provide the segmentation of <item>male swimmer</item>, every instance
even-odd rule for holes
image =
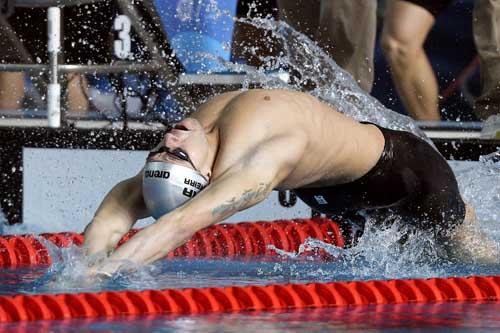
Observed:
[[[102,252],[111,253],[107,259],[92,269],[94,273],[111,274],[127,261],[139,264],[150,263],[161,258],[191,238],[196,231],[218,222],[265,199],[274,189],[292,190],[305,202],[318,211],[341,217],[361,210],[366,211],[388,210],[404,217],[402,220],[418,229],[428,230],[435,235],[436,241],[453,245],[452,252],[467,249],[471,236],[465,227],[474,223],[472,211],[466,207],[460,195],[454,175],[446,161],[436,150],[423,140],[408,132],[390,130],[368,123],[360,123],[338,112],[328,105],[305,93],[280,90],[251,90],[226,93],[215,97],[201,106],[192,116],[178,123],[166,133],[163,140],[148,156],[145,167],[134,177],[119,183],[108,193],[85,231],[85,245],[90,255]],[[157,219],[155,223],[143,229],[118,249],[113,251],[119,240],[133,225],[136,221],[150,215]],[[482,256],[488,257],[492,254],[487,251]]]

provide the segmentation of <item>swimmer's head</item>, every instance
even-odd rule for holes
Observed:
[[[209,139],[209,134],[198,120],[193,118],[187,118],[175,124],[167,129],[166,133],[161,141],[148,157],[148,160],[169,162],[198,170],[206,179],[210,178],[213,161],[213,151],[210,150]],[[178,154],[169,154],[168,152],[180,153]],[[189,158],[181,158],[183,154]]]
[[[154,218],[158,218],[180,206],[193,197],[208,184],[211,173],[210,149],[205,131],[201,125],[196,119],[188,118],[168,129],[163,140],[148,156],[143,173],[143,197],[149,212]]]
[[[173,210],[192,198],[208,184],[208,180],[196,170],[183,166],[172,163],[159,161],[149,161],[148,159],[144,168],[143,175],[143,197],[146,205],[151,215],[157,219]]]

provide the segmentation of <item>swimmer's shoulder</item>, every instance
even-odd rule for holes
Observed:
[[[231,105],[236,104],[244,108],[250,107],[257,110],[262,109],[278,111],[282,111],[289,114],[289,111],[295,110],[302,115],[312,112],[316,114],[327,111],[328,115],[334,114],[337,116],[343,117],[343,115],[333,106],[306,92],[283,89],[252,89],[241,93],[231,101]]]
[[[219,117],[221,113],[233,99],[242,93],[242,91],[231,91],[214,96],[209,99],[197,107],[196,111],[191,114],[191,117],[198,119],[205,127],[211,127],[216,122]]]
[[[233,98],[222,113],[217,123],[220,128],[236,135],[246,135],[251,134],[256,139],[256,133],[261,133],[260,137],[264,140],[273,137],[297,136],[304,137],[304,132],[311,126],[304,126],[304,116],[299,104],[292,97],[302,95],[307,97],[307,94],[286,90],[252,89],[242,93]],[[289,131],[292,127],[295,131]]]
[[[241,91],[239,95],[235,99],[235,100],[247,102],[257,102],[259,103],[264,101],[269,102],[276,102],[278,103],[283,102],[288,103],[298,98],[300,99],[309,98],[315,98],[308,94],[303,92],[284,89],[250,89],[245,91]]]
[[[203,112],[207,110],[208,109],[222,109],[232,100],[239,95],[241,95],[244,91],[240,91],[236,90],[238,91],[233,91],[227,92],[217,95],[211,97],[201,104],[198,107],[195,113]]]
[[[280,112],[281,111],[289,113],[289,111],[294,110],[300,111],[302,105],[305,101],[314,102],[318,101],[312,96],[306,93],[296,91],[281,89],[251,89],[243,92],[233,98],[227,106],[228,111],[233,112],[242,112],[248,114],[255,113],[260,114],[260,116],[279,116]]]

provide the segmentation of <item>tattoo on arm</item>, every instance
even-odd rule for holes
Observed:
[[[225,215],[230,212],[230,213],[234,213],[243,209],[247,207],[257,201],[264,199],[269,192],[271,185],[270,183],[260,183],[257,189],[249,189],[243,192],[243,194],[239,197],[234,197],[231,199],[218,206],[212,210],[212,216],[216,216]]]

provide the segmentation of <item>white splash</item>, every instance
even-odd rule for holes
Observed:
[[[366,227],[365,233],[359,240],[357,246],[347,249],[343,249],[321,241],[317,239],[308,238],[299,248],[298,252],[287,252],[272,246],[268,246],[280,255],[292,260],[300,260],[305,255],[316,253],[320,250],[326,251],[331,257],[329,261],[317,267],[307,268],[298,265],[301,269],[296,272],[297,277],[313,276],[322,277],[326,276],[340,278],[344,277],[360,279],[381,278],[386,279],[393,278],[441,276],[446,274],[446,269],[451,263],[444,259],[446,256],[436,244],[431,234],[421,231],[408,233],[407,228],[397,223],[386,228],[374,227],[369,220]],[[404,235],[408,235],[403,246],[400,242]],[[314,260],[315,256],[311,255],[307,260]],[[279,265],[289,265],[287,262]]]

